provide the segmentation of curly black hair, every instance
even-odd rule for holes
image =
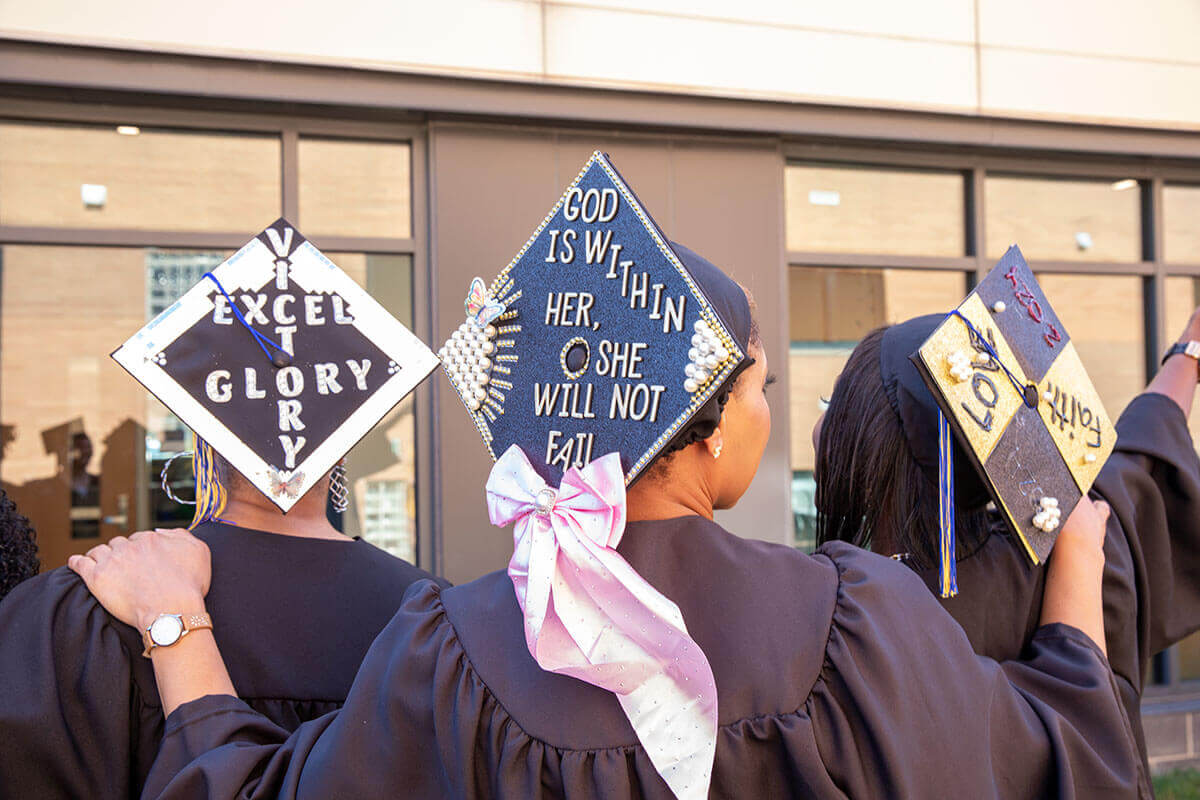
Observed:
[[[0,489],[0,599],[4,598],[17,584],[37,574],[40,568],[36,538],[36,533],[26,517],[19,513],[15,504],[3,489]]]

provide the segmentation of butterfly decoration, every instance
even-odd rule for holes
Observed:
[[[304,473],[301,471],[294,472],[286,481],[282,476],[284,474],[277,471],[268,472],[271,493],[276,496],[286,494],[288,498],[295,499],[298,497],[300,488],[304,478]]]
[[[506,309],[505,305],[491,299],[482,278],[476,277],[472,280],[469,293],[464,303],[467,319],[473,319],[481,327],[485,327],[504,313]]]

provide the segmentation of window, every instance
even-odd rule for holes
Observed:
[[[343,517],[343,531],[350,535],[356,535],[397,556],[413,562],[416,557],[416,523],[415,492],[416,470],[415,423],[412,399],[409,395],[395,409],[381,420],[347,456],[346,467],[351,502]],[[408,328],[412,326],[412,258],[408,255],[384,255],[353,253],[329,253],[330,257]]]
[[[193,448],[191,432],[108,357],[111,351],[282,212],[286,194],[298,198],[299,208],[288,215],[305,234],[334,236],[349,250],[327,254],[405,324],[412,326],[411,145],[405,142],[310,138],[293,129],[260,133],[0,120],[0,473],[0,482],[37,528],[43,568],[51,568],[115,535],[152,527],[186,525],[192,509],[168,499],[158,479],[166,460]],[[416,561],[416,432],[412,400],[407,398],[347,456],[351,502],[341,521],[343,528],[411,561]],[[186,458],[179,460],[167,477],[177,495],[189,499],[195,490]],[[297,158],[283,165],[284,137],[297,141]],[[5,241],[4,234],[16,230],[21,239]]]
[[[1164,258],[1169,262],[1200,264],[1200,186],[1190,186],[1167,184],[1163,191],[1164,239]]]
[[[837,378],[859,338],[875,328],[927,313],[944,313],[957,306],[966,291],[966,274],[952,271],[791,267],[789,271],[790,318],[789,393],[794,544],[810,550],[815,542],[814,470],[815,452],[812,431]]]
[[[985,182],[987,254],[994,262],[1015,242],[1033,267],[1039,261],[1086,261],[1135,262],[1141,259],[1140,196],[1137,181],[1075,180],[989,174]]]
[[[787,247],[790,251],[945,256],[962,256],[964,247],[963,209],[964,205],[964,183],[961,173],[820,164],[791,164],[785,169]]]
[[[303,138],[299,142],[299,211],[306,235],[331,234],[353,236],[406,238],[411,236],[410,147],[405,143]]]
[[[0,225],[191,231],[241,231],[253,226],[261,229],[278,217],[281,204],[281,146],[279,136],[165,130],[124,126],[54,125],[0,122]]]
[[[1121,411],[1146,385],[1145,336],[1142,309],[1143,291],[1141,278],[1134,276],[1079,274],[1054,274],[1038,273],[1038,280],[1066,329],[1098,392],[1114,424]]]

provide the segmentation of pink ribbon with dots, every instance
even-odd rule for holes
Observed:
[[[548,486],[532,467],[522,450],[514,444],[495,463],[486,486],[490,522],[501,527],[514,522],[514,550],[508,569],[524,619],[525,638],[530,652],[541,668],[576,678],[613,692],[657,771],[678,798],[707,798],[714,756],[717,726],[717,696],[711,668],[703,652],[688,633],[680,609],[641,577],[616,550],[625,529],[625,483],[618,453],[609,453],[584,467],[567,469],[557,490]]]

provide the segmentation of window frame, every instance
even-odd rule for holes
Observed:
[[[299,213],[299,142],[301,137],[401,143],[410,146],[410,238],[322,235],[309,238],[324,252],[359,252],[367,254],[408,255],[412,260],[413,332],[424,341],[432,341],[431,305],[423,300],[432,294],[428,246],[428,164],[426,128],[407,119],[377,121],[235,110],[223,111],[112,104],[67,103],[20,98],[7,104],[0,120],[19,123],[82,125],[129,125],[185,132],[272,135],[280,138],[280,215],[303,229]],[[175,249],[239,249],[254,231],[187,231],[166,229],[88,228],[0,225],[0,245],[47,245],[93,247],[157,247]],[[426,382],[413,391],[416,432],[416,517],[414,529],[416,562],[421,567],[437,574],[442,560],[436,529],[434,433],[432,423],[433,396]]]

